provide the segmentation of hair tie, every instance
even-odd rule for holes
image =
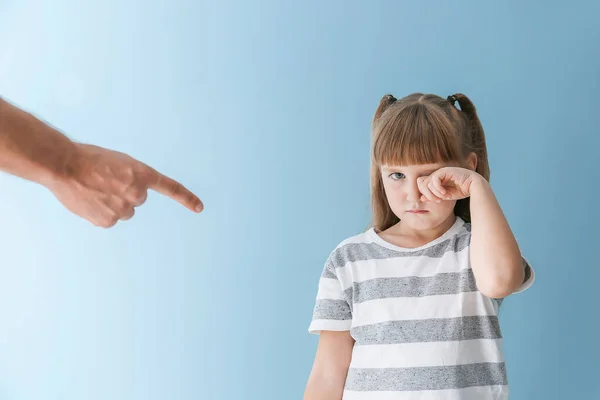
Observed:
[[[453,106],[455,105],[456,101],[458,101],[458,99],[455,95],[451,95],[447,97],[447,100],[450,101]]]

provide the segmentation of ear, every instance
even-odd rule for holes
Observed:
[[[477,155],[473,152],[471,152],[467,158],[466,163],[467,168],[473,171],[475,171],[477,166],[478,158],[477,160]]]

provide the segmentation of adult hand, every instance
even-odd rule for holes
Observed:
[[[49,181],[46,186],[67,209],[97,226],[107,228],[114,226],[120,220],[127,220],[134,216],[135,208],[146,201],[148,188],[154,190],[173,199],[194,212],[202,212],[203,205],[199,198],[177,181],[163,175],[147,165],[123,153],[88,144],[75,143],[65,165],[64,173]]]

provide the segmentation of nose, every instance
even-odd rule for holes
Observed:
[[[416,202],[420,201],[422,195],[418,188],[417,181],[415,180],[410,183],[410,184],[407,190],[407,201],[412,202]]]

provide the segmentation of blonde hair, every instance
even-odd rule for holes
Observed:
[[[477,115],[475,107],[468,97],[460,93],[445,98],[432,94],[415,93],[398,100],[393,95],[386,95],[382,98],[373,118],[372,127],[371,182],[371,199],[372,213],[371,226],[380,231],[387,229],[397,223],[399,219],[392,211],[387,201],[381,176],[380,167],[384,165],[413,165],[443,163],[456,163],[464,168],[466,160],[470,153],[475,153],[477,157],[476,172],[489,181],[490,175],[484,131]],[[457,200],[453,213],[470,223],[470,205],[469,198]],[[460,110],[454,106],[455,100],[460,106]]]

